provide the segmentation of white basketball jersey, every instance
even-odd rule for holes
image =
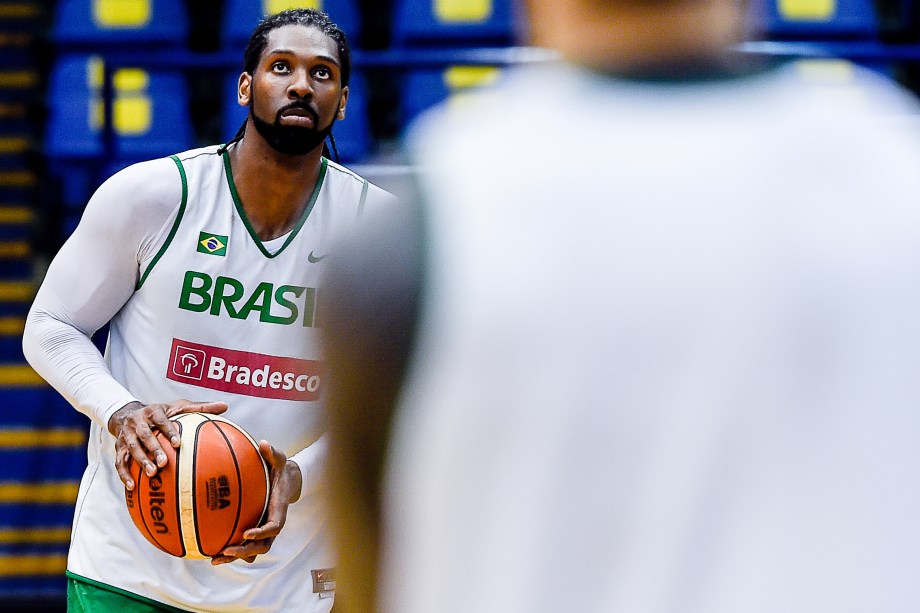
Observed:
[[[421,183],[427,221],[425,287],[416,351],[395,423],[384,509],[386,536],[380,610],[395,613],[719,612],[910,611],[920,610],[920,589],[913,577],[920,569],[920,496],[913,485],[918,457],[920,345],[920,291],[916,270],[920,255],[920,150],[916,102],[878,76],[858,70],[814,72],[814,66],[794,64],[740,78],[695,78],[677,82],[618,78],[562,64],[521,69],[496,91],[435,111],[410,136],[415,161],[428,167]]]
[[[369,200],[386,194],[355,174],[324,159],[318,183],[303,214],[289,234],[263,244],[248,221],[234,185],[228,155],[210,147],[173,156],[183,185],[183,201],[174,222],[149,261],[140,262],[136,292],[112,320],[106,359],[115,378],[146,404],[177,400],[224,401],[230,406],[225,416],[245,428],[255,440],[264,439],[290,456],[309,446],[320,436],[319,405],[323,374],[319,354],[316,305],[322,262],[333,246],[336,234],[355,220]],[[94,422],[89,447],[89,466],[80,488],[68,569],[75,575],[188,610],[227,611],[330,611],[332,600],[331,582],[325,580],[334,564],[319,494],[308,492],[288,510],[287,523],[269,552],[250,564],[238,562],[214,567],[208,562],[174,558],[152,547],[132,524],[124,500],[124,488],[114,469],[114,451],[110,438]]]

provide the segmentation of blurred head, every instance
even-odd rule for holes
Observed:
[[[610,69],[662,65],[679,65],[721,54],[744,39],[747,0],[525,0],[530,22],[530,42],[534,45],[558,50],[570,61],[602,69]]]

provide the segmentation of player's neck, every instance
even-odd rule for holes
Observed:
[[[744,38],[744,21],[737,2],[730,0],[675,0],[664,4],[656,3],[624,2],[615,9],[605,8],[603,2],[584,2],[573,8],[567,3],[533,2],[539,14],[534,16],[532,36],[533,44],[557,49],[570,61],[608,72],[640,72],[644,69],[654,70],[659,66],[705,63],[722,55]]]
[[[300,218],[319,177],[322,153],[322,144],[306,155],[296,156],[282,154],[274,150],[258,135],[245,137],[229,150],[230,160],[234,183],[241,203],[253,228],[261,240],[270,240],[289,232]]]

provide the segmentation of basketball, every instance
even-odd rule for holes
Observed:
[[[137,462],[131,462],[131,475],[136,485],[133,491],[125,490],[127,507],[134,523],[143,536],[161,551],[177,557],[203,559],[218,555],[225,547],[241,543],[246,530],[258,526],[267,507],[269,488],[269,471],[252,437],[238,425],[223,417],[202,413],[181,414],[172,419],[180,431],[180,447],[175,449],[161,431],[157,435],[169,462],[152,477],[148,477]]]

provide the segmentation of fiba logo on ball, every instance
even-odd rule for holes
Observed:
[[[269,491],[269,471],[252,437],[237,424],[220,416],[201,413],[189,413],[172,418],[180,432],[180,447],[173,448],[163,433],[158,431],[157,436],[169,461],[154,476],[148,477],[137,462],[131,462],[130,471],[136,485],[133,491],[125,490],[126,507],[135,525],[146,540],[163,552],[178,557],[202,559],[217,555],[227,547],[242,542],[244,532],[260,524],[267,507]]]
[[[209,479],[207,487],[207,504],[209,509],[214,510],[227,508],[230,504],[231,492],[230,481],[227,475],[222,475],[218,477]]]

